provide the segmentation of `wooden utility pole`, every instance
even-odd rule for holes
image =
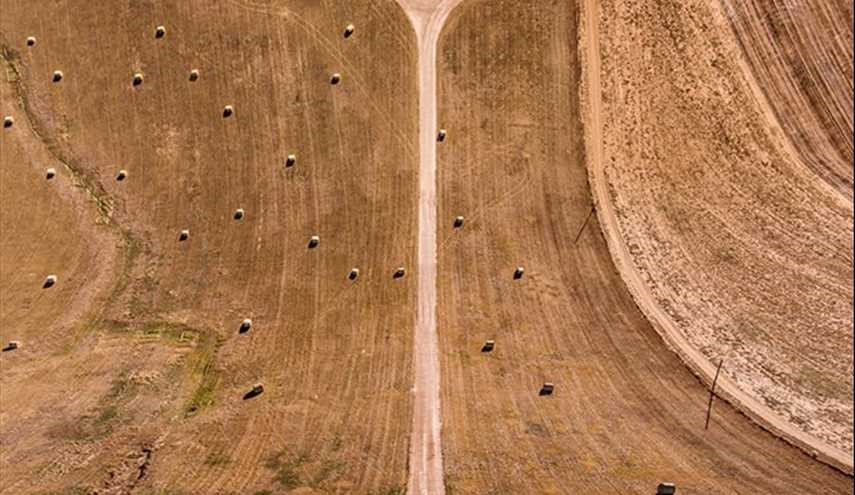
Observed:
[[[723,364],[723,358],[719,364],[716,371],[712,385],[708,405],[708,410],[706,416],[705,426],[705,430],[708,429],[713,401],[715,394],[715,390],[720,371]]]
[[[573,243],[576,244],[589,221],[595,210],[595,206],[593,205],[592,205],[589,213],[576,235]]]

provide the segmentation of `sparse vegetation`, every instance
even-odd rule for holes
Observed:
[[[143,492],[144,495],[188,495],[187,492],[180,490],[172,488],[159,488],[152,490]]]
[[[110,389],[100,400],[97,412],[55,425],[49,429],[48,435],[53,438],[85,442],[97,441],[111,434],[116,423],[121,418],[121,406],[136,395],[137,391],[136,385],[129,379],[129,375],[126,370],[114,380]]]
[[[58,491],[54,491],[40,492],[41,495],[91,495],[94,491],[84,487],[77,486],[73,486],[62,489]]]
[[[318,472],[314,477],[311,483],[312,486],[316,487],[331,478],[336,472],[341,470],[348,464],[341,460],[335,459],[337,460],[328,460],[323,462]]]
[[[282,487],[289,490],[300,486],[302,482],[297,470],[306,462],[306,458],[303,454],[292,460],[287,460],[287,452],[282,451],[266,462],[266,467],[274,471],[274,480]]]
[[[370,495],[406,495],[406,487],[400,486],[394,486],[390,487],[374,492],[370,492]]]
[[[218,451],[209,453],[204,462],[206,465],[213,466],[220,466],[225,465],[231,462],[230,457],[225,453],[221,451]]]
[[[206,333],[199,341],[190,358],[192,378],[197,381],[197,385],[191,398],[185,409],[185,415],[189,417],[197,414],[203,409],[213,404],[215,400],[215,390],[219,382],[219,375],[216,369],[215,359],[218,348],[218,341],[212,336]]]

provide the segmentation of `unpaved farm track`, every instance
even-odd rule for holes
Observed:
[[[27,1],[1,0],[0,35],[4,53],[2,114],[15,116],[15,126],[0,130],[2,153],[2,232],[0,338],[22,340],[22,349],[0,355],[0,494],[52,492],[239,494],[302,488],[329,492],[390,493],[406,486],[411,407],[413,313],[416,308],[417,95],[416,36],[395,1],[350,0],[346,2],[264,1],[98,2],[65,0],[37,6]],[[265,393],[248,401],[241,398],[255,382],[263,382]],[[50,272],[60,276],[57,286],[43,291],[41,281]],[[252,318],[252,330],[238,334],[242,319]],[[45,168],[57,167],[59,177],[45,181]],[[285,156],[296,153],[297,165],[285,170]],[[320,247],[306,248],[311,235],[321,235]],[[349,22],[357,26],[353,38],[341,35]],[[361,269],[357,282],[346,279],[352,266]],[[405,266],[408,276],[392,279],[397,266]],[[130,84],[135,71],[145,76],[140,86]],[[52,71],[63,70],[62,82],[51,83]],[[339,86],[329,84],[333,72],[343,74]],[[234,105],[234,115],[223,119],[224,105]],[[238,207],[247,213],[240,222],[231,218]],[[114,180],[118,169],[128,170],[124,182]],[[166,26],[166,36],[155,39],[157,25]],[[181,229],[190,229],[188,241],[178,241]],[[190,69],[199,69],[198,81],[189,81]],[[36,46],[26,47],[27,36],[36,36]]]
[[[437,222],[436,187],[437,106],[436,101],[436,46],[442,27],[450,12],[462,0],[398,0],[407,13],[416,31],[419,44],[419,81],[420,143],[418,253],[418,306],[414,339],[414,400],[410,452],[408,493],[438,495],[444,494],[441,436],[440,375],[436,321]]]
[[[715,402],[710,430],[703,430],[708,391],[669,348],[639,310],[615,268],[599,224],[600,213],[589,218],[592,202],[586,166],[592,163],[582,136],[598,141],[579,91],[594,63],[583,70],[576,39],[584,40],[583,54],[591,39],[577,33],[577,18],[607,26],[609,18],[567,2],[472,1],[463,4],[451,14],[440,40],[438,55],[439,122],[449,133],[438,152],[439,249],[438,318],[442,371],[443,445],[446,485],[451,493],[584,493],[592,488],[611,493],[652,493],[660,480],[677,480],[680,493],[852,493],[851,479],[761,429],[727,403]],[[539,387],[548,380],[556,385],[553,396],[539,397]],[[451,229],[455,214],[466,218],[463,229]],[[518,264],[526,267],[523,278],[515,281],[511,275]],[[486,339],[496,340],[494,352],[480,352]]]

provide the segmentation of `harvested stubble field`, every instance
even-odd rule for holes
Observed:
[[[431,493],[652,493],[659,481],[674,480],[682,493],[853,493],[852,478],[775,436],[805,446],[793,431],[829,448],[818,457],[841,468],[833,453],[852,453],[852,3],[781,0],[268,0],[101,2],[59,0],[37,8],[24,0],[0,0],[0,116],[14,116],[14,125],[0,130],[0,342],[20,340],[22,348],[0,354],[0,493],[126,494],[404,493],[421,474]],[[441,380],[442,472],[429,444],[435,401],[424,384]],[[725,358],[721,393],[705,432],[709,368]],[[551,396],[538,395],[544,381],[556,384]],[[435,144],[435,121],[449,133]],[[47,274],[57,275],[56,286],[41,288]],[[259,382],[264,393],[244,397]]]
[[[659,479],[679,479],[680,493],[851,493],[851,479],[817,462],[761,429],[729,405],[717,402],[709,431],[704,431],[707,390],[666,345],[636,306],[614,266],[591,203],[583,135],[589,133],[579,97],[582,80],[577,41],[578,7],[570,2],[520,2],[471,1],[460,6],[449,19],[438,46],[439,125],[448,129],[448,138],[438,149],[439,245],[439,328],[442,371],[443,436],[446,483],[450,493],[582,493],[594,486],[617,493],[649,493]],[[624,33],[607,32],[613,5],[603,5],[601,43],[607,47]],[[604,50],[602,78],[608,83],[615,55]],[[553,396],[541,397],[537,393],[544,381],[556,384]],[[455,231],[450,224],[457,214],[466,218],[464,227]],[[480,350],[487,338],[496,340],[495,350],[484,354]],[[653,111],[627,117],[656,122]],[[516,266],[525,266],[525,276],[514,281],[512,275]],[[662,22],[679,23],[681,18],[669,14]],[[604,120],[608,126],[617,118],[617,109]],[[635,142],[630,134],[622,134],[623,141]]]
[[[251,493],[306,487],[323,491],[395,493],[406,484],[410,403],[417,179],[416,39],[405,15],[393,1],[291,2],[111,2],[59,1],[35,9],[32,2],[4,0],[0,5],[3,56],[2,113],[15,117],[15,126],[2,130],[2,234],[0,339],[23,341],[20,351],[2,353],[0,428],[1,493]],[[265,393],[244,402],[244,395],[258,381]],[[41,289],[42,279],[51,272],[59,277],[55,287]],[[392,279],[398,265],[409,268],[406,278]],[[239,334],[242,319],[252,318],[251,331]],[[358,281],[346,279],[352,266],[361,269]],[[312,234],[321,236],[317,249],[306,247]],[[352,38],[342,36],[349,22],[357,26]],[[289,153],[298,157],[293,168],[283,167]],[[57,178],[44,180],[47,167],[58,169]],[[335,72],[343,74],[338,86],[328,83]],[[54,69],[64,72],[58,84],[51,81]],[[233,116],[223,118],[224,106],[233,105]],[[246,212],[242,221],[232,219],[239,207]],[[124,181],[115,180],[119,168],[128,171]],[[142,84],[132,85],[134,73],[143,74]],[[189,229],[189,239],[178,241],[182,229]]]
[[[831,2],[735,2],[724,5],[707,1],[633,2],[602,0],[600,21],[602,154],[600,170],[592,174],[592,183],[603,201],[611,202],[610,246],[620,268],[644,311],[678,348],[680,340],[696,356],[688,361],[723,362],[722,379],[745,396],[739,402],[773,428],[783,430],[836,464],[852,470],[853,422],[852,339],[853,335],[852,80],[852,18],[845,7]]]

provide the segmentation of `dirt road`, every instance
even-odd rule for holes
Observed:
[[[417,34],[419,46],[419,106],[420,144],[418,246],[418,308],[414,339],[414,404],[410,451],[409,493],[444,494],[441,440],[438,345],[436,331],[436,146],[437,125],[436,110],[436,44],[443,25],[449,14],[461,0],[398,0],[409,16]]]

